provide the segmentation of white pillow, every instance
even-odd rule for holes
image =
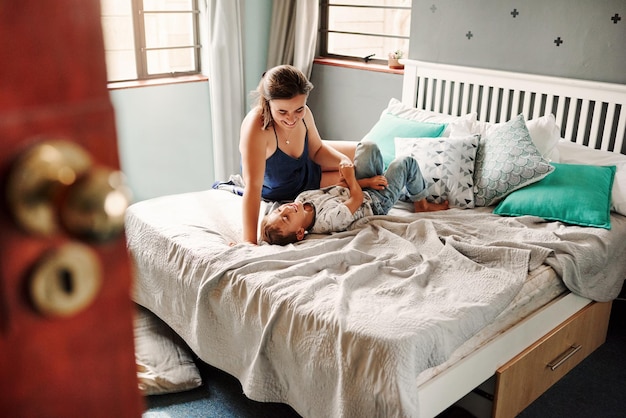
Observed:
[[[382,113],[381,116],[387,113],[403,118],[420,122],[443,123],[448,124],[441,136],[450,136],[451,131],[452,131],[458,122],[464,125],[463,122],[475,122],[477,114],[475,112],[460,116],[453,116],[430,111],[423,110],[408,106],[397,99],[391,98],[387,107]]]
[[[191,356],[190,350],[179,336],[167,325],[146,308],[137,305],[137,312],[134,320],[135,340],[135,354],[139,389],[146,395],[164,394],[184,391],[196,388],[202,385],[201,375]]]
[[[552,172],[554,168],[541,154],[533,142],[525,123],[524,117],[520,114],[506,123],[497,125],[487,130],[485,137],[481,137],[476,157],[476,162],[474,176],[474,197],[476,206],[490,206],[495,204],[512,192],[540,180]]]
[[[562,139],[556,144],[560,154],[560,162],[564,163],[575,164],[597,165],[602,166],[615,165],[617,170],[614,179],[612,190],[612,197],[611,210],[622,215],[626,216],[626,155],[615,152],[597,150]]]
[[[410,155],[417,160],[428,190],[427,201],[438,203],[448,200],[450,207],[469,208],[474,208],[473,176],[475,159],[479,138],[478,134],[464,137],[434,138],[395,138],[396,156]]]
[[[526,121],[526,125],[533,142],[543,157],[550,161],[559,162],[559,152],[556,145],[560,139],[560,130],[552,113],[532,120]],[[491,130],[503,125],[505,123],[494,123],[475,121],[468,121],[470,122],[458,123],[450,126],[451,131],[449,135],[456,135],[479,134],[483,137],[487,136]]]

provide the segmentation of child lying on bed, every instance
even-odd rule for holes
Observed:
[[[317,233],[339,232],[345,230],[355,221],[366,216],[387,214],[406,189],[409,198],[414,204],[415,213],[448,209],[448,202],[437,204],[428,202],[422,194],[426,186],[417,162],[413,157],[405,156],[394,159],[384,173],[382,156],[376,144],[372,142],[361,142],[356,148],[354,164],[342,164],[339,169],[343,178],[341,183],[336,185],[300,193],[293,202],[282,204],[263,218],[261,225],[262,239],[271,244],[284,245],[304,239],[308,232]],[[356,180],[365,178],[370,179],[370,186],[363,190]]]

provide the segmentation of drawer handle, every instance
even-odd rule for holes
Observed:
[[[568,350],[556,359],[546,365],[553,371],[555,370],[576,353],[582,348],[582,345],[572,345]]]

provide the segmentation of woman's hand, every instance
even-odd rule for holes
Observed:
[[[340,177],[344,180],[347,181],[350,179],[355,178],[355,170],[354,166],[351,162],[343,161],[341,162],[339,166]]]

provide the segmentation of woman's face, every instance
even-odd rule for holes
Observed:
[[[307,96],[303,94],[301,95],[297,95],[290,99],[280,99],[270,100],[269,103],[272,117],[276,125],[279,125],[286,129],[292,129],[297,126],[299,121],[304,118],[306,111],[306,102]]]

